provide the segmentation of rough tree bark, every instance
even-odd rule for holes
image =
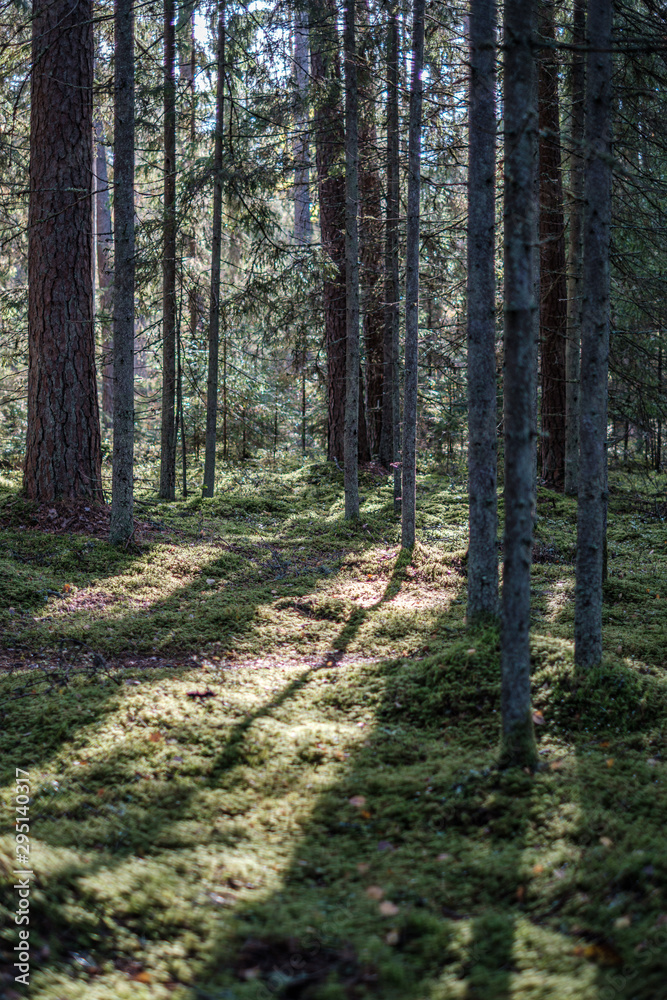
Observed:
[[[611,213],[612,154],[611,135],[612,68],[612,0],[588,0],[587,31],[585,130],[585,167],[583,233],[583,268],[581,350],[580,448],[575,606],[575,664],[587,668],[599,663],[602,655],[602,587],[607,495],[606,450],[610,298],[609,249]]]
[[[368,24],[367,3],[364,3],[360,48],[358,79],[359,101],[359,189],[360,211],[360,280],[363,310],[363,333],[365,352],[365,410],[369,453],[374,459],[379,456],[382,429],[384,316],[384,305],[382,299],[383,266],[382,225],[382,188],[378,158],[377,135],[375,114],[376,102],[376,70],[373,59],[373,39]]]
[[[176,94],[174,68],[175,54],[174,0],[164,0],[164,159],[163,252],[162,266],[163,276],[163,356],[161,424],[161,452],[159,497],[172,501],[175,497],[176,428],[175,423],[176,353],[176,231]]]
[[[114,275],[112,263],[113,237],[106,150],[101,124],[97,122],[95,129],[97,148],[95,162],[95,175],[94,179],[95,199],[97,273],[99,288],[99,315],[102,331],[102,412],[110,421],[113,416],[113,373],[112,320]]]
[[[217,430],[217,410],[219,363],[220,282],[221,260],[223,180],[222,176],[223,156],[225,59],[225,0],[220,0],[218,22],[216,103],[216,129],[215,134],[211,274],[207,395],[207,413],[203,496],[210,497],[214,495]]]
[[[93,110],[93,26],[91,0],[34,0],[32,12],[32,44],[28,291],[29,337],[28,423],[23,488],[29,498],[47,501],[62,497],[88,496],[102,499],[100,433],[95,364],[92,236]]]
[[[540,205],[539,228],[540,250],[540,326],[541,372],[541,476],[550,488],[562,490],[564,485],[566,432],[566,343],[567,297],[565,252],[565,232],[561,162],[558,80],[558,61],[556,49],[555,0],[540,0],[538,9],[540,39],[548,44],[540,50],[538,77],[539,123]]]
[[[346,295],[346,386],[344,460],[345,519],[353,519],[359,516],[358,463],[359,412],[360,379],[358,217],[359,199],[359,178],[357,60],[355,22],[355,0],[347,0],[344,25],[345,81],[345,134],[346,160],[345,245]]]
[[[410,95],[408,150],[408,188],[406,260],[405,372],[402,463],[402,530],[401,543],[403,548],[410,549],[415,543],[416,499],[416,440],[417,418],[419,291],[421,126],[422,114],[422,74],[424,43],[425,0],[414,0],[412,42],[412,75]]]
[[[389,0],[387,39],[387,188],[385,242],[385,315],[383,353],[384,369],[382,434],[380,448],[380,462],[388,468],[393,465],[394,478],[394,511],[400,511],[401,479],[399,463],[400,455],[399,331],[399,212],[399,86],[398,11],[398,0]]]
[[[571,114],[569,224],[567,275],[566,413],[565,494],[576,495],[578,487],[579,447],[579,398],[581,321],[582,237],[584,169],[583,149],[585,106],[585,55],[583,50],[585,36],[586,0],[574,0],[572,42],[574,46],[570,72]]]
[[[330,264],[325,274],[323,290],[327,363],[328,422],[327,458],[341,463],[344,459],[345,379],[346,373],[345,179],[340,168],[344,153],[342,137],[341,79],[336,24],[337,11],[335,0],[315,0],[310,9],[311,72],[314,91],[313,131],[315,139],[318,182],[320,232],[322,248]]]
[[[135,279],[134,182],[134,25],[133,0],[115,0],[115,88],[114,141],[115,279],[113,304],[113,460],[110,541],[115,544],[127,542],[133,534],[134,385],[134,301]]]
[[[535,233],[534,164],[537,127],[534,79],[534,56],[532,40],[533,0],[506,0],[504,18],[504,94],[505,122],[504,199],[504,309],[505,359],[504,392],[505,503],[502,642],[501,646],[503,758],[506,763],[532,767],[537,759],[531,712],[529,628],[530,624],[530,580],[532,537],[533,455],[536,432],[533,416],[533,391],[536,375],[534,363],[534,314],[538,307],[535,294],[533,243]]]
[[[468,344],[468,431],[469,537],[467,590],[468,596],[468,620],[498,614],[497,499],[496,365],[495,358],[495,154],[496,109],[495,104],[496,69],[496,0],[472,0],[470,11],[470,70],[468,179],[468,284],[467,288]]]

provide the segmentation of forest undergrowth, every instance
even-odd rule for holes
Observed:
[[[342,473],[313,462],[280,470],[252,463],[222,471],[216,497],[162,504],[148,491],[138,497],[136,535],[125,551],[104,541],[105,511],[87,505],[40,508],[19,498],[13,478],[0,479],[0,925],[0,995],[48,1000],[258,1000],[262,998],[424,1000],[660,1000],[666,998],[667,898],[665,735],[667,731],[667,508],[664,479],[612,474],[602,667],[583,675],[573,670],[572,647],[576,506],[572,499],[539,489],[533,580],[533,701],[541,764],[536,774],[499,769],[499,643],[497,627],[470,629],[465,620],[467,501],[464,480],[433,471],[418,477],[418,544],[411,556],[400,554],[390,481],[373,468],[361,476],[361,520],[353,526],[343,520]],[[30,771],[31,975],[28,989],[14,983],[15,768]]]

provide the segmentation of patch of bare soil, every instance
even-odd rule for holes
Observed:
[[[110,504],[101,504],[85,498],[67,499],[46,503],[28,502],[19,497],[5,503],[0,511],[0,528],[36,529],[44,533],[60,535],[73,533],[87,535],[103,539],[108,539],[111,509]],[[133,541],[137,542],[163,536],[167,528],[163,523],[144,518],[135,518]]]

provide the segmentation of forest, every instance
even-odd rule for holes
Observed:
[[[271,1000],[667,1000],[667,774],[667,472],[663,451],[667,307],[667,4],[658,0],[195,0],[0,0],[0,997],[10,1000]]]

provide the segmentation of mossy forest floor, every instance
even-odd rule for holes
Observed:
[[[138,507],[139,543],[119,552],[58,507],[45,514],[20,499],[9,479],[0,500],[0,996],[52,1000],[258,1000],[262,998],[422,1000],[660,1000],[667,997],[667,550],[665,481],[615,474],[612,483],[602,668],[585,675],[574,672],[572,657],[575,503],[540,489],[534,573],[533,691],[542,766],[535,775],[497,768],[499,724],[499,641],[496,629],[469,630],[464,619],[467,498],[462,479],[434,473],[419,476],[418,545],[411,558],[400,555],[389,480],[372,472],[362,476],[362,519],[353,527],[343,521],[342,477],[336,468],[312,463],[279,472],[260,465],[224,470],[215,499],[159,504],[147,493]],[[30,772],[30,986],[14,983],[15,768]]]

